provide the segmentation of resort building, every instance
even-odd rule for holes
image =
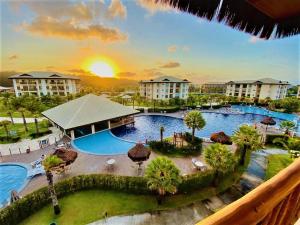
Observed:
[[[287,91],[289,84],[287,81],[283,81],[277,80],[270,78],[265,78],[263,79],[255,80],[233,81],[226,83],[226,96],[234,96],[240,98],[250,98],[254,100],[256,99],[258,100],[262,100],[268,98],[274,100],[278,99],[282,99],[286,97]]]
[[[210,82],[203,84],[201,87],[201,93],[214,94],[224,94],[226,91],[226,83],[224,82]]]
[[[140,112],[131,108],[112,101],[107,98],[101,96],[97,96],[92,94],[89,94],[84,96],[68,102],[43,112],[41,113],[48,119],[56,126],[66,135],[73,139],[100,131],[134,123],[134,119],[132,115],[139,113]]]
[[[26,94],[39,96],[52,95],[56,95],[65,96],[69,94],[77,94],[77,86],[79,78],[71,76],[64,75],[59,73],[51,72],[30,72],[26,73],[19,74],[9,77],[9,79],[12,79],[13,83],[14,90],[17,97]]]
[[[158,100],[166,100],[174,98],[186,99],[188,96],[189,90],[189,86],[190,82],[186,79],[181,79],[170,76],[163,76],[155,79],[145,80],[143,80],[139,82],[140,92],[140,96],[153,100],[153,99]]]

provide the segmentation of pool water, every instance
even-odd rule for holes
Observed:
[[[163,126],[165,130],[164,135],[165,137],[172,136],[174,132],[180,132],[191,131],[184,123],[182,119],[166,116],[156,115],[146,115],[144,116],[139,116],[135,117],[135,123],[134,127],[119,127],[112,130],[113,134],[121,138],[138,142],[145,142],[145,140],[158,140],[160,137],[160,127]],[[210,137],[212,133],[222,131],[231,136],[237,128],[242,124],[248,124],[259,123],[266,116],[253,114],[229,115],[217,113],[202,113],[203,116],[206,122],[206,126],[202,129],[196,132],[196,136],[201,137]],[[274,119],[278,125],[282,120],[275,118]]]
[[[72,143],[73,146],[77,149],[83,152],[95,154],[100,155],[107,155],[122,154],[127,153],[129,149],[133,147],[136,144],[133,142],[125,141],[113,136],[109,130],[105,130],[105,131],[98,132],[94,134],[75,139]]]
[[[10,198],[10,195],[12,190],[16,190],[18,193],[23,188],[27,180],[27,169],[24,167],[20,165],[14,164],[0,164],[0,207],[2,207],[7,204]]]

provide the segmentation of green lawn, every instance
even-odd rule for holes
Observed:
[[[289,154],[275,154],[273,155],[269,155],[267,159],[268,161],[268,163],[266,171],[265,180],[267,180],[274,176],[275,175],[280,171],[285,168],[294,161],[291,158]]]
[[[8,125],[8,130],[11,131],[15,131],[19,137],[24,138],[29,138],[31,133],[36,133],[36,130],[35,123],[29,123],[27,124],[28,130],[28,132],[25,132],[25,129],[24,124],[12,124]],[[40,122],[39,123],[39,132],[43,132],[48,130],[48,123],[44,121]],[[1,126],[0,129],[0,138],[6,137],[6,133],[4,127]],[[8,142],[10,141],[3,140],[1,141],[0,139],[0,144],[10,143]]]
[[[215,190],[212,188],[208,188],[197,192],[193,192],[193,194],[189,194],[183,195],[183,194],[167,197],[162,205],[158,206],[155,196],[147,195],[138,195],[112,191],[94,190],[81,191],[65,197],[59,200],[62,212],[59,216],[54,216],[53,210],[51,205],[46,206],[22,222],[21,225],[48,225],[54,221],[60,225],[77,225],[90,223],[103,218],[106,211],[109,216],[127,214],[142,213],[148,211],[170,209],[186,205],[196,201],[205,199],[207,196],[211,196],[215,194]]]

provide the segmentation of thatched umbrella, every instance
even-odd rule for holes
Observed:
[[[288,37],[292,35],[296,35],[300,33],[300,25],[299,21],[300,9],[300,1],[289,1],[267,0],[261,0],[259,1],[253,0],[180,0],[157,0],[158,5],[162,3],[168,4],[175,8],[209,20],[215,19],[219,22],[224,23],[231,27],[251,34],[264,39]]]
[[[60,149],[56,149],[54,153],[52,154],[55,155],[61,159],[67,164],[65,165],[68,165],[74,162],[76,159],[78,155],[78,153],[72,150],[68,149],[58,148]]]
[[[231,145],[232,143],[230,136],[227,135],[223,132],[216,132],[218,133],[213,133],[210,138],[213,142],[215,142],[223,144]]]
[[[137,143],[135,146],[128,151],[128,156],[133,162],[137,162],[137,163],[139,167],[138,169],[140,170],[140,167],[143,162],[144,161],[148,160],[150,156],[151,152],[148,148],[147,148],[141,143]]]
[[[260,122],[265,125],[266,125],[266,131],[269,125],[272,126],[276,124],[276,121],[271,117],[266,117]]]

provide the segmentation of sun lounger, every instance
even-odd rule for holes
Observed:
[[[32,178],[38,175],[44,175],[45,173],[44,167],[43,166],[39,166],[35,168],[32,168],[34,169],[28,171],[28,177],[31,178]]]
[[[193,157],[192,162],[193,166],[197,169],[202,171],[203,170],[207,169],[206,168],[206,167],[202,161],[201,163],[201,161],[194,158]]]

